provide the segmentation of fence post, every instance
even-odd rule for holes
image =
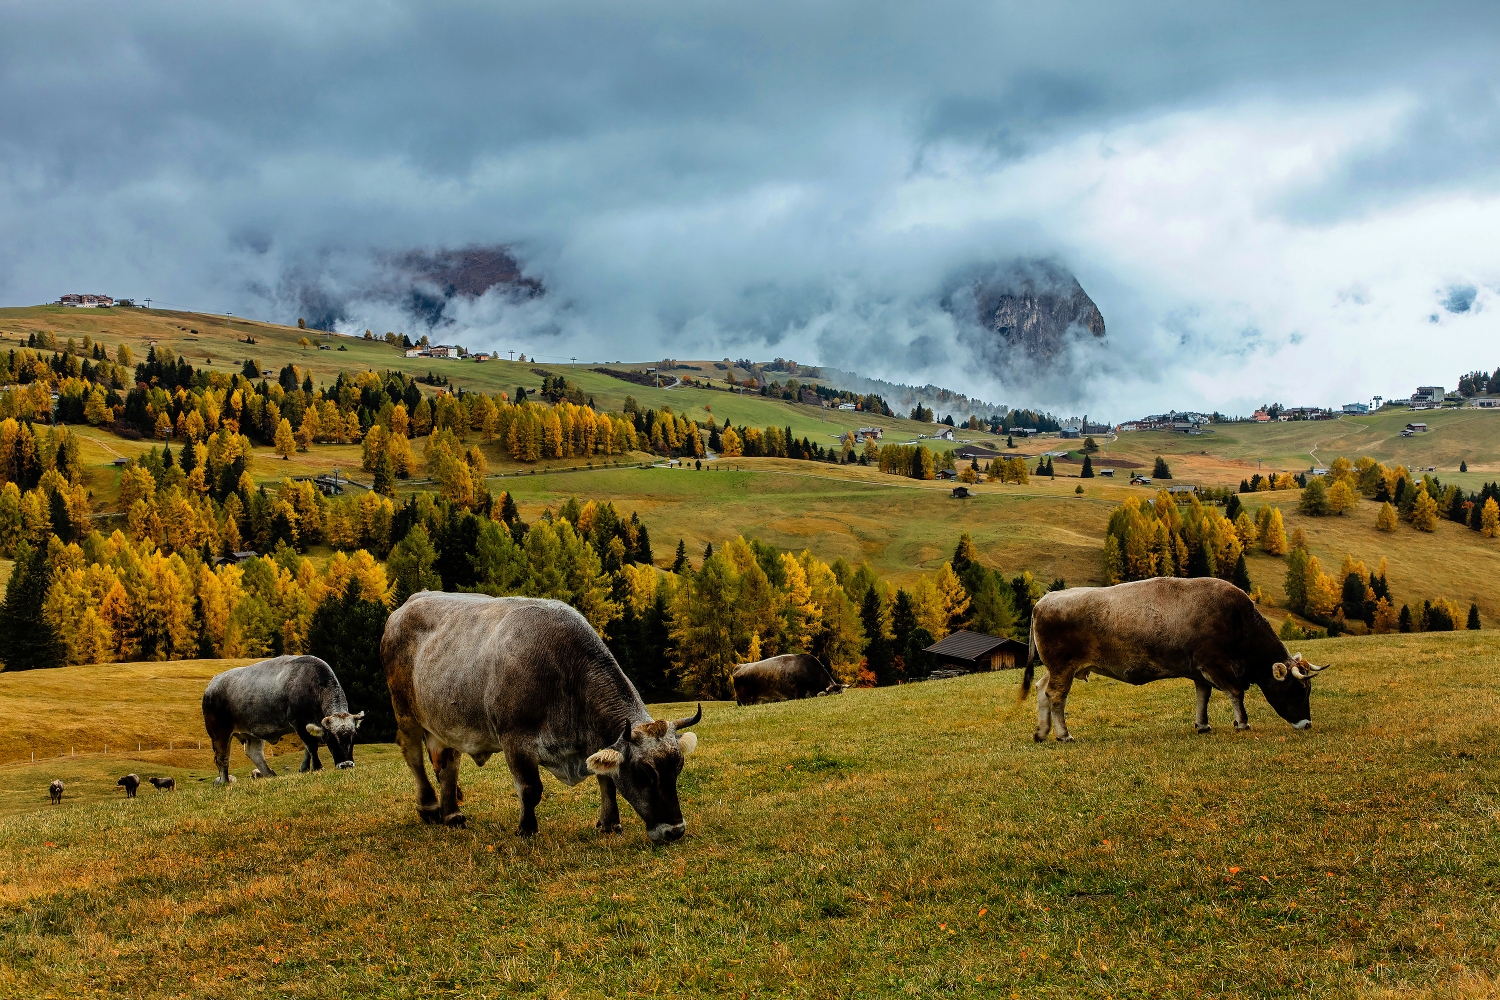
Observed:
[[[169,739],[169,750],[173,749],[173,741]]]

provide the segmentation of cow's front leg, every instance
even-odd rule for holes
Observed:
[[[304,731],[298,733],[305,747],[305,753],[299,772],[317,771],[321,770],[321,761],[319,755],[319,741]]]
[[[615,784],[612,779],[602,775],[597,776],[601,797],[601,803],[599,817],[595,827],[602,833],[623,833],[618,807]]]
[[[434,763],[439,785],[439,810],[441,822],[449,827],[466,827],[466,818],[459,809],[457,784],[460,756],[458,751],[449,747],[445,747],[434,754]]]
[[[542,798],[542,783],[536,762],[530,758],[510,750],[506,750],[507,764],[512,774],[521,806],[521,817],[517,832],[520,836],[533,836],[538,830],[535,808]]]
[[[1230,688],[1227,692],[1231,702],[1234,718],[1234,726],[1236,730],[1242,731],[1250,728],[1248,717],[1244,704],[1244,691]]]
[[[265,778],[275,776],[276,772],[266,761],[264,755],[265,741],[258,738],[252,738],[245,743],[245,753]]]
[[[1208,707],[1213,688],[1209,682],[1201,678],[1195,678],[1194,682],[1196,689],[1196,706],[1195,727],[1198,734],[1205,734],[1211,732],[1208,716]]]

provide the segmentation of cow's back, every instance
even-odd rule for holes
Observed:
[[[1046,594],[1035,606],[1032,620],[1038,647],[1044,663],[1090,664],[1114,676],[1142,671],[1159,674],[1161,668],[1174,672],[1204,652],[1205,645],[1230,647],[1247,640],[1247,616],[1260,617],[1247,596],[1232,584],[1213,578],[1157,578],[1102,588],[1078,588]]]
[[[409,599],[388,621],[381,647],[388,683],[399,715],[408,715],[464,753],[494,752],[501,736],[510,731],[539,732],[547,728],[550,720],[579,717],[585,677],[591,667],[604,659],[619,673],[601,640],[578,612],[562,602],[530,598],[492,598],[481,595],[422,592]],[[639,696],[620,673],[621,697],[639,703]]]
[[[303,655],[285,655],[224,671],[214,676],[205,689],[203,700],[204,718],[210,729],[227,726],[236,731],[268,732],[270,728],[302,714],[322,715],[326,700],[332,709],[344,709],[342,690],[328,665],[315,657]]]
[[[805,654],[783,654],[743,665],[735,670],[732,678],[738,700],[743,704],[753,704],[760,701],[793,700],[813,695],[825,689],[831,681],[821,664],[812,656]]]

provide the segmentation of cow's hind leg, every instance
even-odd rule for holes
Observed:
[[[459,806],[457,781],[461,756],[457,750],[450,747],[443,747],[434,754],[434,764],[439,786],[439,812],[441,821],[444,825],[461,828],[466,826],[466,818],[460,810]]]
[[[601,795],[601,803],[599,816],[596,826],[599,831],[606,834],[623,832],[617,801],[615,784],[612,779],[600,774],[597,778]]]
[[[506,754],[507,764],[512,774],[521,805],[521,817],[517,832],[521,836],[532,836],[538,831],[535,809],[542,797],[543,788],[536,761],[507,749]]]
[[[1213,687],[1207,681],[1200,678],[1195,678],[1194,682],[1196,689],[1196,704],[1195,727],[1198,734],[1206,734],[1212,731],[1208,718],[1208,707]]]
[[[264,755],[265,741],[258,738],[252,738],[245,743],[245,753],[263,776],[268,777],[275,776],[276,772],[266,761]]]
[[[1072,742],[1073,738],[1068,731],[1065,718],[1065,706],[1074,676],[1073,671],[1060,671],[1055,674],[1049,670],[1043,689],[1049,701],[1049,708],[1053,735],[1058,742]]]
[[[1051,702],[1047,692],[1047,681],[1050,676],[1050,672],[1044,672],[1042,682],[1038,684],[1036,693],[1037,703],[1037,727],[1033,737],[1036,742],[1042,742],[1046,740],[1051,726]]]
[[[227,733],[211,733],[211,741],[215,766],[218,772],[218,776],[215,780],[216,784],[228,785],[229,779],[229,760],[231,745],[231,735]]]
[[[439,803],[437,795],[426,771],[425,731],[413,720],[398,717],[397,741],[406,762],[413,775],[418,795],[418,814],[425,823],[436,823],[439,817]]]

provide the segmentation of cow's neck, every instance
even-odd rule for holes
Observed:
[[[585,715],[594,731],[595,742],[602,741],[600,747],[612,745],[626,727],[651,721],[651,717],[638,693],[616,663],[592,663],[587,667],[583,685]]]

